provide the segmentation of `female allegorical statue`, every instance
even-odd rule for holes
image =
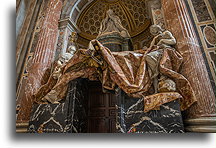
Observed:
[[[162,56],[163,53],[163,49],[168,47],[169,48],[175,45],[176,44],[176,40],[170,31],[167,30],[163,31],[162,28],[158,25],[152,25],[150,28],[150,32],[154,37],[152,41],[148,50],[152,50],[147,54],[146,55],[146,61],[149,68],[149,73],[150,77],[153,81],[154,88],[156,94],[158,91],[158,84],[159,66],[160,60]],[[161,79],[164,79],[164,76],[162,76]],[[174,49],[173,47],[172,49]]]

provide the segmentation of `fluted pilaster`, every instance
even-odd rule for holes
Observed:
[[[195,95],[198,101],[189,109],[185,112],[187,124],[190,126],[198,125],[191,121],[198,121],[190,119],[200,119],[205,117],[205,120],[206,121],[210,121],[206,119],[206,118],[214,120],[215,112],[215,97],[213,89],[212,89],[210,81],[207,70],[197,38],[195,31],[186,7],[184,0],[161,0],[163,12],[164,12],[164,20],[165,18],[166,29],[170,30],[173,34],[177,40],[177,44],[176,46],[177,50],[181,53],[184,58],[184,62],[183,64],[181,73],[189,80],[195,93]],[[205,128],[204,126],[212,126],[207,122],[202,122],[201,126]],[[209,130],[192,130],[189,127],[189,131],[193,131],[204,132]],[[209,128],[212,132],[216,132],[216,127],[214,128]],[[201,127],[196,129],[202,129]]]

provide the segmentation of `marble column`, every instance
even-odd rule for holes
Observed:
[[[46,71],[50,67],[53,60],[56,47],[56,43],[58,35],[58,19],[59,21],[62,5],[62,0],[51,0],[47,1],[43,1],[46,5],[46,6],[42,11],[44,12],[40,12],[43,14],[43,20],[39,23],[42,23],[38,37],[36,43],[36,47],[32,58],[29,62],[27,66],[28,66],[28,73],[25,84],[23,84],[18,97],[17,100],[17,104],[20,104],[20,107],[19,112],[17,118],[17,122],[24,122],[28,121],[30,117],[30,113],[32,108],[33,100],[32,96],[37,90],[41,85]]]
[[[198,101],[189,109],[185,113],[185,118],[186,116],[185,123],[189,125],[185,129],[193,132],[216,132],[216,127],[213,123],[216,121],[215,114],[215,97],[214,92],[211,86],[210,80],[208,75],[207,70],[197,38],[185,4],[184,0],[161,0],[162,7],[163,13],[164,11],[165,28],[171,31],[177,40],[177,44],[176,46],[177,50],[181,53],[184,58],[184,62],[183,64],[181,73],[189,80],[195,92],[196,97]]]

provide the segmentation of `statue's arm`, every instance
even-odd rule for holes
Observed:
[[[174,39],[162,39],[156,44],[159,45],[163,44],[170,45],[175,45],[176,44],[176,40]]]
[[[160,35],[156,35],[158,36],[155,36],[151,42],[150,47],[148,48],[152,48],[155,44],[156,40]]]
[[[172,34],[171,32],[167,31],[166,31],[162,34],[164,34],[170,38],[161,39],[157,44],[158,45],[164,44],[169,45],[175,45],[176,44],[176,40]]]

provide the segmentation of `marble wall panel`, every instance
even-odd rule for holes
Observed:
[[[164,19],[163,10],[161,8],[161,1],[159,0],[151,0],[147,1],[148,4],[149,14],[152,20],[152,24],[156,24],[162,26],[160,27],[165,28],[165,24]]]
[[[39,8],[40,10],[41,1],[39,0],[35,0],[26,2],[23,2],[24,0],[19,3],[24,3],[26,7],[22,6],[19,7],[24,7],[18,11],[18,14],[16,18],[17,39],[16,46],[16,87],[18,86],[20,79],[20,78],[22,74],[26,59],[28,57],[28,53],[30,49],[30,45],[32,36],[33,30],[36,24],[35,22],[36,22],[38,16]],[[22,13],[20,12],[25,11]],[[19,20],[22,19],[24,20]]]
[[[215,24],[207,24],[203,25],[200,25],[200,28],[202,32],[202,36],[204,37],[205,43],[206,48],[215,48],[216,46],[216,35]]]
[[[205,63],[207,67],[209,75],[209,79],[210,78],[212,83],[212,87],[215,89],[216,78],[215,73],[216,69],[215,68],[212,64],[212,59],[210,55],[209,56],[209,52],[215,49],[215,20],[215,1],[209,0],[189,0],[185,2],[189,5],[189,10],[192,17],[191,18],[194,22],[194,26],[196,31],[197,29],[198,38],[200,38],[201,43],[203,50],[203,56],[205,60],[206,58],[206,63]]]
[[[210,63],[211,61],[212,66],[214,69],[214,73],[216,76],[216,52],[214,48],[213,50],[209,50],[208,52],[210,59]]]
[[[191,0],[192,3],[196,14],[199,22],[201,22],[211,20],[210,13],[209,15],[208,9],[206,5],[205,0]]]
[[[70,36],[72,31],[66,26],[62,26],[64,27],[60,27],[59,30],[58,39],[56,49],[55,56],[55,60],[57,60],[62,54],[63,56],[64,52],[65,54],[68,46],[69,34]]]

